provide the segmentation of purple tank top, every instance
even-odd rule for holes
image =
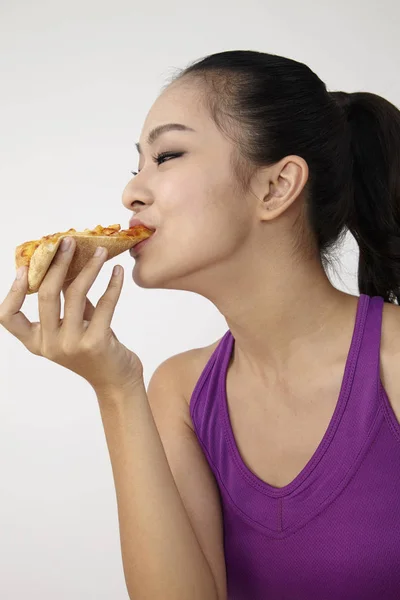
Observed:
[[[229,329],[211,356],[194,389],[190,404],[190,411],[196,434],[219,487],[224,527],[224,544],[229,600],[400,600],[400,427],[380,379],[380,346],[383,299],[362,294],[358,301],[356,320],[337,405],[323,438],[310,460],[292,482],[282,488],[276,488],[259,479],[245,464],[238,450],[231,426],[226,399],[226,375],[233,349],[234,339]]]

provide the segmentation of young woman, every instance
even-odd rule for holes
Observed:
[[[67,289],[63,282],[74,247],[57,255],[38,292],[40,322],[31,325],[20,311],[26,294],[26,273],[15,282],[0,308],[0,322],[32,352],[47,357],[84,377],[96,391],[111,459],[117,495],[124,572],[130,597],[169,600],[279,600],[398,599],[400,594],[400,368],[400,314],[396,305],[400,296],[400,111],[385,99],[370,93],[329,92],[322,80],[305,65],[287,58],[251,51],[229,51],[209,56],[184,69],[168,83],[149,111],[142,130],[138,172],[124,190],[123,204],[156,232],[135,254],[133,280],[141,287],[192,291],[209,299],[225,317],[229,329],[217,343],[173,356],[157,367],[146,392],[140,358],[120,343],[109,327],[122,285],[122,274],[115,276],[95,309],[85,297],[105,260],[96,256]],[[350,229],[360,248],[357,297],[338,291],[325,273],[333,261],[332,252]],[[60,291],[65,290],[65,318],[60,320]]]

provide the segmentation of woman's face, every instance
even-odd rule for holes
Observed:
[[[208,296],[208,291],[226,277],[230,279],[240,276],[240,270],[245,266],[239,258],[243,248],[250,239],[255,220],[254,198],[239,196],[230,164],[230,160],[233,144],[223,136],[202,106],[194,86],[180,83],[167,89],[155,102],[145,120],[140,141],[141,152],[137,169],[139,173],[126,185],[122,200],[125,207],[136,212],[136,217],[157,229],[156,234],[143,248],[134,259],[133,279],[140,287],[155,288],[185,289]],[[150,147],[147,143],[148,135],[153,128],[169,123],[181,123],[195,131],[169,131],[159,136]],[[162,159],[158,165],[152,156],[166,152],[178,155]]]

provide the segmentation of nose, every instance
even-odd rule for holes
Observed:
[[[138,189],[133,180],[131,180],[126,186],[123,191],[122,196],[122,204],[129,210],[133,210],[139,205],[148,203],[141,194]]]

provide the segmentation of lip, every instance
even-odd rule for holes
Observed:
[[[153,231],[156,231],[156,228],[152,226],[148,225],[139,219],[135,218],[132,218],[129,222],[129,228],[130,228],[136,225],[141,225]]]
[[[142,249],[146,243],[147,243],[156,235],[155,233],[151,235],[151,236],[140,242],[134,246],[129,250],[130,255],[136,257]]]

